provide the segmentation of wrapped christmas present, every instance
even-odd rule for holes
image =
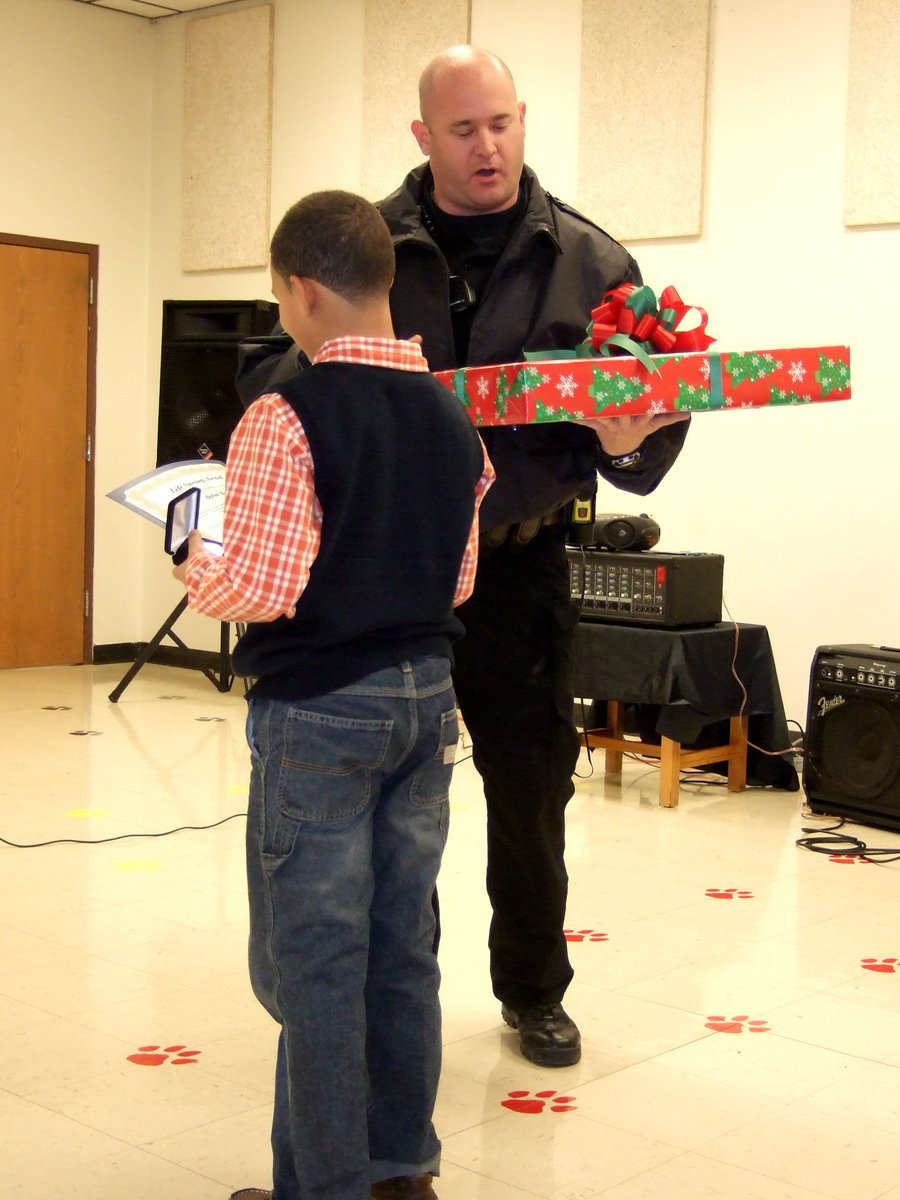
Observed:
[[[712,351],[705,310],[684,304],[674,287],[665,288],[658,300],[650,287],[625,284],[605,295],[600,306],[593,311],[585,340],[573,350],[538,352],[527,356],[525,362],[465,368],[437,373],[436,377],[455,392],[476,425],[508,425],[647,413],[690,412],[807,404],[846,399],[850,397],[850,353],[846,345],[765,350]]]

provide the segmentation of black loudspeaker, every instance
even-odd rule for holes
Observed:
[[[660,541],[660,529],[658,523],[646,514],[635,515],[619,514],[596,514],[593,531],[593,544],[601,549],[642,551],[653,547]]]
[[[278,319],[278,304],[265,301],[192,301],[168,300],[163,302],[162,341],[157,450],[157,466],[194,458],[225,459],[231,434],[244,409],[233,384],[238,364],[238,345],[243,338],[268,334]]]
[[[803,781],[810,809],[816,813],[836,815],[858,823],[900,831],[900,649],[869,645],[820,646],[816,652],[811,669]]]

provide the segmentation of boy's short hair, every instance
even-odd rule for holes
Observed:
[[[392,239],[383,218],[374,205],[359,195],[339,190],[314,192],[294,204],[282,218],[271,240],[270,254],[272,269],[286,281],[291,275],[312,279],[353,303],[388,291],[393,281],[395,262]]]

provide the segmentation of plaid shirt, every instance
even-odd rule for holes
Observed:
[[[231,622],[263,622],[294,614],[298,599],[306,586],[320,544],[322,513],[314,488],[314,463],[302,423],[287,401],[275,392],[254,400],[233,433],[227,458],[224,521],[224,551],[220,558],[204,550],[190,556],[187,566],[186,583],[190,607],[210,617]],[[314,362],[345,362],[412,371],[429,370],[417,344],[390,339],[342,337],[324,343]],[[472,593],[477,562],[478,508],[495,474],[485,451],[484,470],[475,488],[475,515],[453,599],[455,607]]]

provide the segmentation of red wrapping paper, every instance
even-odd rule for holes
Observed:
[[[632,356],[532,360],[527,362],[464,368],[436,373],[437,378],[456,393],[476,426],[508,425],[650,413],[722,411],[727,409],[795,406],[850,398],[850,354],[847,346],[732,352],[701,352],[652,356],[653,372]]]

